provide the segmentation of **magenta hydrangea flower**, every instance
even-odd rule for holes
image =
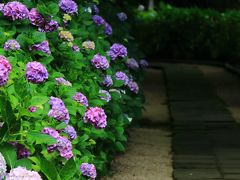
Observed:
[[[57,149],[59,152],[61,157],[63,157],[68,160],[73,156],[72,148],[72,144],[71,143],[67,138],[60,136],[57,139]]]
[[[137,83],[131,80],[130,80],[128,84],[129,89],[136,94],[138,94],[139,90],[139,87]]]
[[[134,70],[135,70],[139,69],[139,65],[137,61],[133,58],[131,58],[126,61],[126,66],[131,69]]]
[[[6,84],[7,83],[9,74],[12,69],[12,68],[6,57],[0,55],[0,86],[2,86]]]
[[[120,80],[124,82],[125,85],[128,85],[129,81],[129,80],[128,76],[123,72],[120,71],[116,72],[115,76],[116,80]]]
[[[85,113],[84,118],[84,123],[91,123],[96,128],[102,129],[106,127],[107,125],[107,117],[103,109],[98,107],[93,107],[89,108]]]
[[[80,49],[77,45],[73,45],[72,48],[73,51],[75,52],[79,52],[80,50]]]
[[[77,133],[73,126],[68,125],[66,126],[68,127],[64,128],[64,132],[67,133],[70,139],[73,140],[77,138]]]
[[[41,83],[48,79],[48,74],[47,70],[41,63],[34,61],[32,62],[27,63],[26,68],[26,72],[25,76],[27,80],[28,81],[35,84]]]
[[[117,59],[118,57],[122,58],[126,57],[128,53],[127,52],[127,48],[124,46],[120,44],[116,43],[112,45],[110,49],[107,53],[111,58],[113,60]]]
[[[32,113],[37,111],[37,107],[35,106],[30,106],[28,109],[29,112],[33,112]]]
[[[88,100],[86,96],[79,92],[77,92],[72,98],[79,103],[86,107],[88,107]]]
[[[99,15],[94,15],[92,18],[95,24],[99,26],[104,25],[105,24],[105,20]]]
[[[5,16],[14,21],[15,20],[19,20],[26,19],[28,18],[28,14],[29,12],[26,6],[23,4],[17,1],[11,1],[13,2],[8,2],[3,8],[3,12],[4,16]]]
[[[82,163],[80,167],[80,171],[81,171],[83,176],[86,176],[92,179],[92,180],[96,179],[97,175],[96,169],[94,165],[95,164],[83,163]]]
[[[111,87],[113,85],[113,81],[110,75],[106,75],[104,78],[102,85],[107,87]]]
[[[47,40],[43,41],[43,42],[39,44],[35,44],[30,47],[30,50],[34,50],[43,52],[47,54],[51,54],[51,53],[48,41]]]
[[[20,49],[20,45],[16,40],[12,39],[7,41],[4,43],[4,50],[7,51],[12,51],[19,50]]]
[[[6,176],[6,180],[42,180],[41,176],[36,172],[34,171],[27,170],[26,168],[19,166],[18,167],[11,169],[9,173]]]
[[[111,25],[109,23],[105,23],[104,25],[105,29],[104,31],[106,35],[110,36],[110,34],[111,36],[113,31]]]
[[[91,61],[92,65],[96,67],[94,68],[105,70],[109,68],[109,62],[107,60],[105,56],[102,56],[98,54],[96,54]]]
[[[55,80],[57,84],[58,85],[71,86],[73,85],[68,81],[61,77],[59,78],[55,78]]]
[[[109,102],[111,99],[112,98],[109,92],[105,90],[101,90],[99,91],[100,95],[99,94],[100,99],[105,100],[107,102]]]
[[[124,21],[126,21],[128,17],[127,17],[126,13],[122,12],[118,13],[117,12],[117,16],[119,20],[123,22]]]
[[[72,0],[60,0],[59,2],[59,6],[61,10],[68,14],[70,14],[77,13],[78,9],[78,7],[76,3],[77,2],[75,2]]]
[[[56,31],[59,27],[59,26],[58,22],[54,20],[51,20],[46,22],[44,27],[39,28],[39,31],[44,32],[51,32]]]
[[[36,26],[40,27],[44,26],[45,20],[42,15],[38,12],[36,8],[32,8],[28,15],[29,20],[31,23],[32,24]]]
[[[142,61],[141,59],[139,63],[141,67],[142,68],[147,68],[149,65],[148,61],[144,59],[142,59]]]
[[[63,121],[67,123],[69,122],[70,118],[68,111],[64,104],[64,103],[61,99],[53,97],[51,97],[49,103],[51,105],[51,109],[48,114],[49,117],[52,117],[58,121]]]

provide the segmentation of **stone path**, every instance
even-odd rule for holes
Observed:
[[[165,65],[164,67],[166,75],[169,106],[171,115],[173,119],[173,131],[174,133],[172,141],[173,155],[174,178],[177,180],[205,180],[209,179],[228,180],[232,179],[239,180],[240,178],[240,129],[222,100],[218,97],[214,87],[197,67],[192,65]]]

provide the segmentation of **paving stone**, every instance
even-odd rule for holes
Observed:
[[[182,179],[187,178],[185,179],[189,178],[191,179],[198,178],[203,180],[206,179],[217,178],[221,178],[222,176],[218,170],[216,169],[175,169],[174,172],[174,177],[178,179],[179,178],[184,178]]]

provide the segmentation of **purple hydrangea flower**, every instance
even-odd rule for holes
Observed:
[[[20,49],[20,45],[16,40],[12,39],[7,41],[4,43],[4,50],[7,51],[12,51],[19,50]]]
[[[92,10],[93,14],[99,14],[99,9],[95,3],[92,7]]]
[[[90,123],[94,125],[96,129],[97,128],[102,129],[106,127],[107,125],[107,117],[103,109],[98,107],[93,107],[89,108],[85,113],[84,118],[84,123]]]
[[[139,65],[137,61],[133,58],[129,58],[131,59],[128,59],[126,63],[127,67],[133,70],[135,70],[139,69]]]
[[[41,63],[35,61],[27,63],[26,68],[26,72],[25,76],[28,81],[35,84],[41,83],[48,79],[48,74],[47,70]]]
[[[45,21],[42,15],[38,12],[36,8],[32,8],[28,15],[29,20],[31,23],[32,24],[36,26],[41,27],[44,25]]]
[[[17,150],[17,155],[18,159],[27,158],[30,156],[30,151],[27,149],[26,149],[24,145],[20,144],[17,143],[15,146],[15,147]]]
[[[59,132],[52,128],[46,127],[42,130],[43,135],[44,134],[48,134],[47,135],[51,136],[56,139],[57,138],[60,136],[59,133]]]
[[[43,52],[47,54],[51,54],[50,47],[49,49],[49,44],[47,40],[43,41],[43,42],[39,44],[35,44],[30,47],[30,50],[34,50]]]
[[[70,139],[73,140],[77,138],[77,133],[73,126],[67,125],[67,126],[64,130],[65,133],[67,133]]]
[[[77,45],[73,45],[72,48],[73,51],[75,52],[79,52],[80,50],[80,49]]]
[[[123,22],[124,21],[126,21],[128,17],[127,17],[126,13],[122,12],[118,13],[117,12],[117,16],[119,20]]]
[[[77,92],[72,98],[79,103],[86,107],[88,107],[88,98],[87,100],[86,96],[79,92]]]
[[[57,139],[57,149],[59,152],[61,157],[63,157],[68,160],[73,156],[72,148],[72,144],[71,143],[67,138],[60,136]]]
[[[102,95],[98,96],[100,97],[100,99],[107,101],[105,102],[109,102],[111,100],[111,96],[109,92],[105,90],[101,90],[98,92]]]
[[[4,5],[3,3],[0,3],[0,11],[3,11]],[[0,177],[0,179],[1,179],[1,178]]]
[[[105,23],[105,21],[101,16],[97,15],[94,15],[92,18],[95,24],[99,26],[102,25],[106,24]]]
[[[49,117],[52,117],[58,121],[65,121],[67,123],[69,122],[70,118],[68,111],[64,104],[64,103],[61,99],[53,97],[51,97],[49,103],[51,105],[51,109],[48,114]]]
[[[54,20],[51,20],[46,22],[44,27],[43,28],[39,28],[39,31],[44,32],[51,32],[56,31],[59,27],[59,26],[58,22]]]
[[[68,81],[61,77],[62,78],[55,78],[55,80],[57,84],[58,85],[71,86],[73,85]]]
[[[28,109],[29,112],[33,112],[32,113],[37,111],[37,107],[35,106],[30,106]]]
[[[149,64],[146,60],[142,59],[142,61],[141,59],[139,63],[142,68],[146,68],[150,65]]]
[[[104,78],[102,85],[108,87],[112,86],[113,85],[113,81],[110,75],[106,75]]]
[[[96,67],[94,68],[105,70],[109,68],[109,62],[107,60],[105,56],[102,56],[98,54],[96,54],[91,61],[92,65]]]
[[[130,80],[128,84],[129,89],[136,94],[139,92],[139,87],[137,83],[131,80]]]
[[[41,176],[36,172],[34,171],[27,170],[26,168],[19,166],[18,167],[11,169],[9,173],[6,176],[6,180],[42,180]]]
[[[9,74],[12,69],[11,65],[10,64],[6,58],[6,57],[0,55],[0,86],[2,86],[6,84],[7,83]]]
[[[104,29],[105,33],[105,34],[109,36],[112,35],[112,30],[113,32],[111,25],[107,23],[104,24],[105,30]]]
[[[23,4],[17,1],[11,1],[13,2],[8,2],[3,8],[3,12],[4,16],[5,16],[14,21],[15,20],[19,20],[26,19],[28,18],[28,14],[29,12],[26,6]]]
[[[95,178],[96,180],[97,174],[96,169],[94,165],[95,164],[82,163],[80,167],[80,171],[81,171],[83,176],[86,176],[94,180]]]
[[[6,162],[5,159],[1,153],[0,151],[0,179],[3,179],[5,177],[7,170]]]
[[[113,60],[117,59],[118,57],[122,58],[126,57],[128,53],[127,52],[127,48],[124,46],[120,44],[116,43],[114,44],[113,44],[108,52],[108,54],[111,58]]]
[[[78,7],[76,3],[72,0],[60,0],[59,2],[59,6],[61,9],[63,11],[68,14],[70,14],[77,13],[78,9]]]
[[[120,71],[116,72],[115,77],[118,81],[119,80],[123,81],[125,85],[128,85],[129,81],[129,80],[128,76],[123,72]]]

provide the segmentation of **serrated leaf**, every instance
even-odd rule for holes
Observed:
[[[56,126],[56,130],[60,130],[65,128],[67,125],[65,122],[62,122],[62,123]]]
[[[40,162],[40,164],[41,172],[48,178],[46,179],[57,180],[61,180],[61,179],[55,166],[52,161],[49,161],[42,157],[40,158],[38,158]]]
[[[2,144],[0,147],[0,151],[5,159],[8,165],[12,168],[14,168],[14,166],[17,160],[17,156],[16,151],[12,145],[6,144]]]
[[[70,180],[72,177],[73,179],[73,177],[77,171],[77,167],[75,162],[73,158],[71,158],[71,159],[67,161],[67,162],[60,172],[60,175],[62,179],[66,180]]]
[[[28,133],[27,137],[28,141],[32,142],[36,142],[36,144],[46,144],[51,145],[56,144],[56,140],[52,137],[48,135],[37,132],[28,132]]]

